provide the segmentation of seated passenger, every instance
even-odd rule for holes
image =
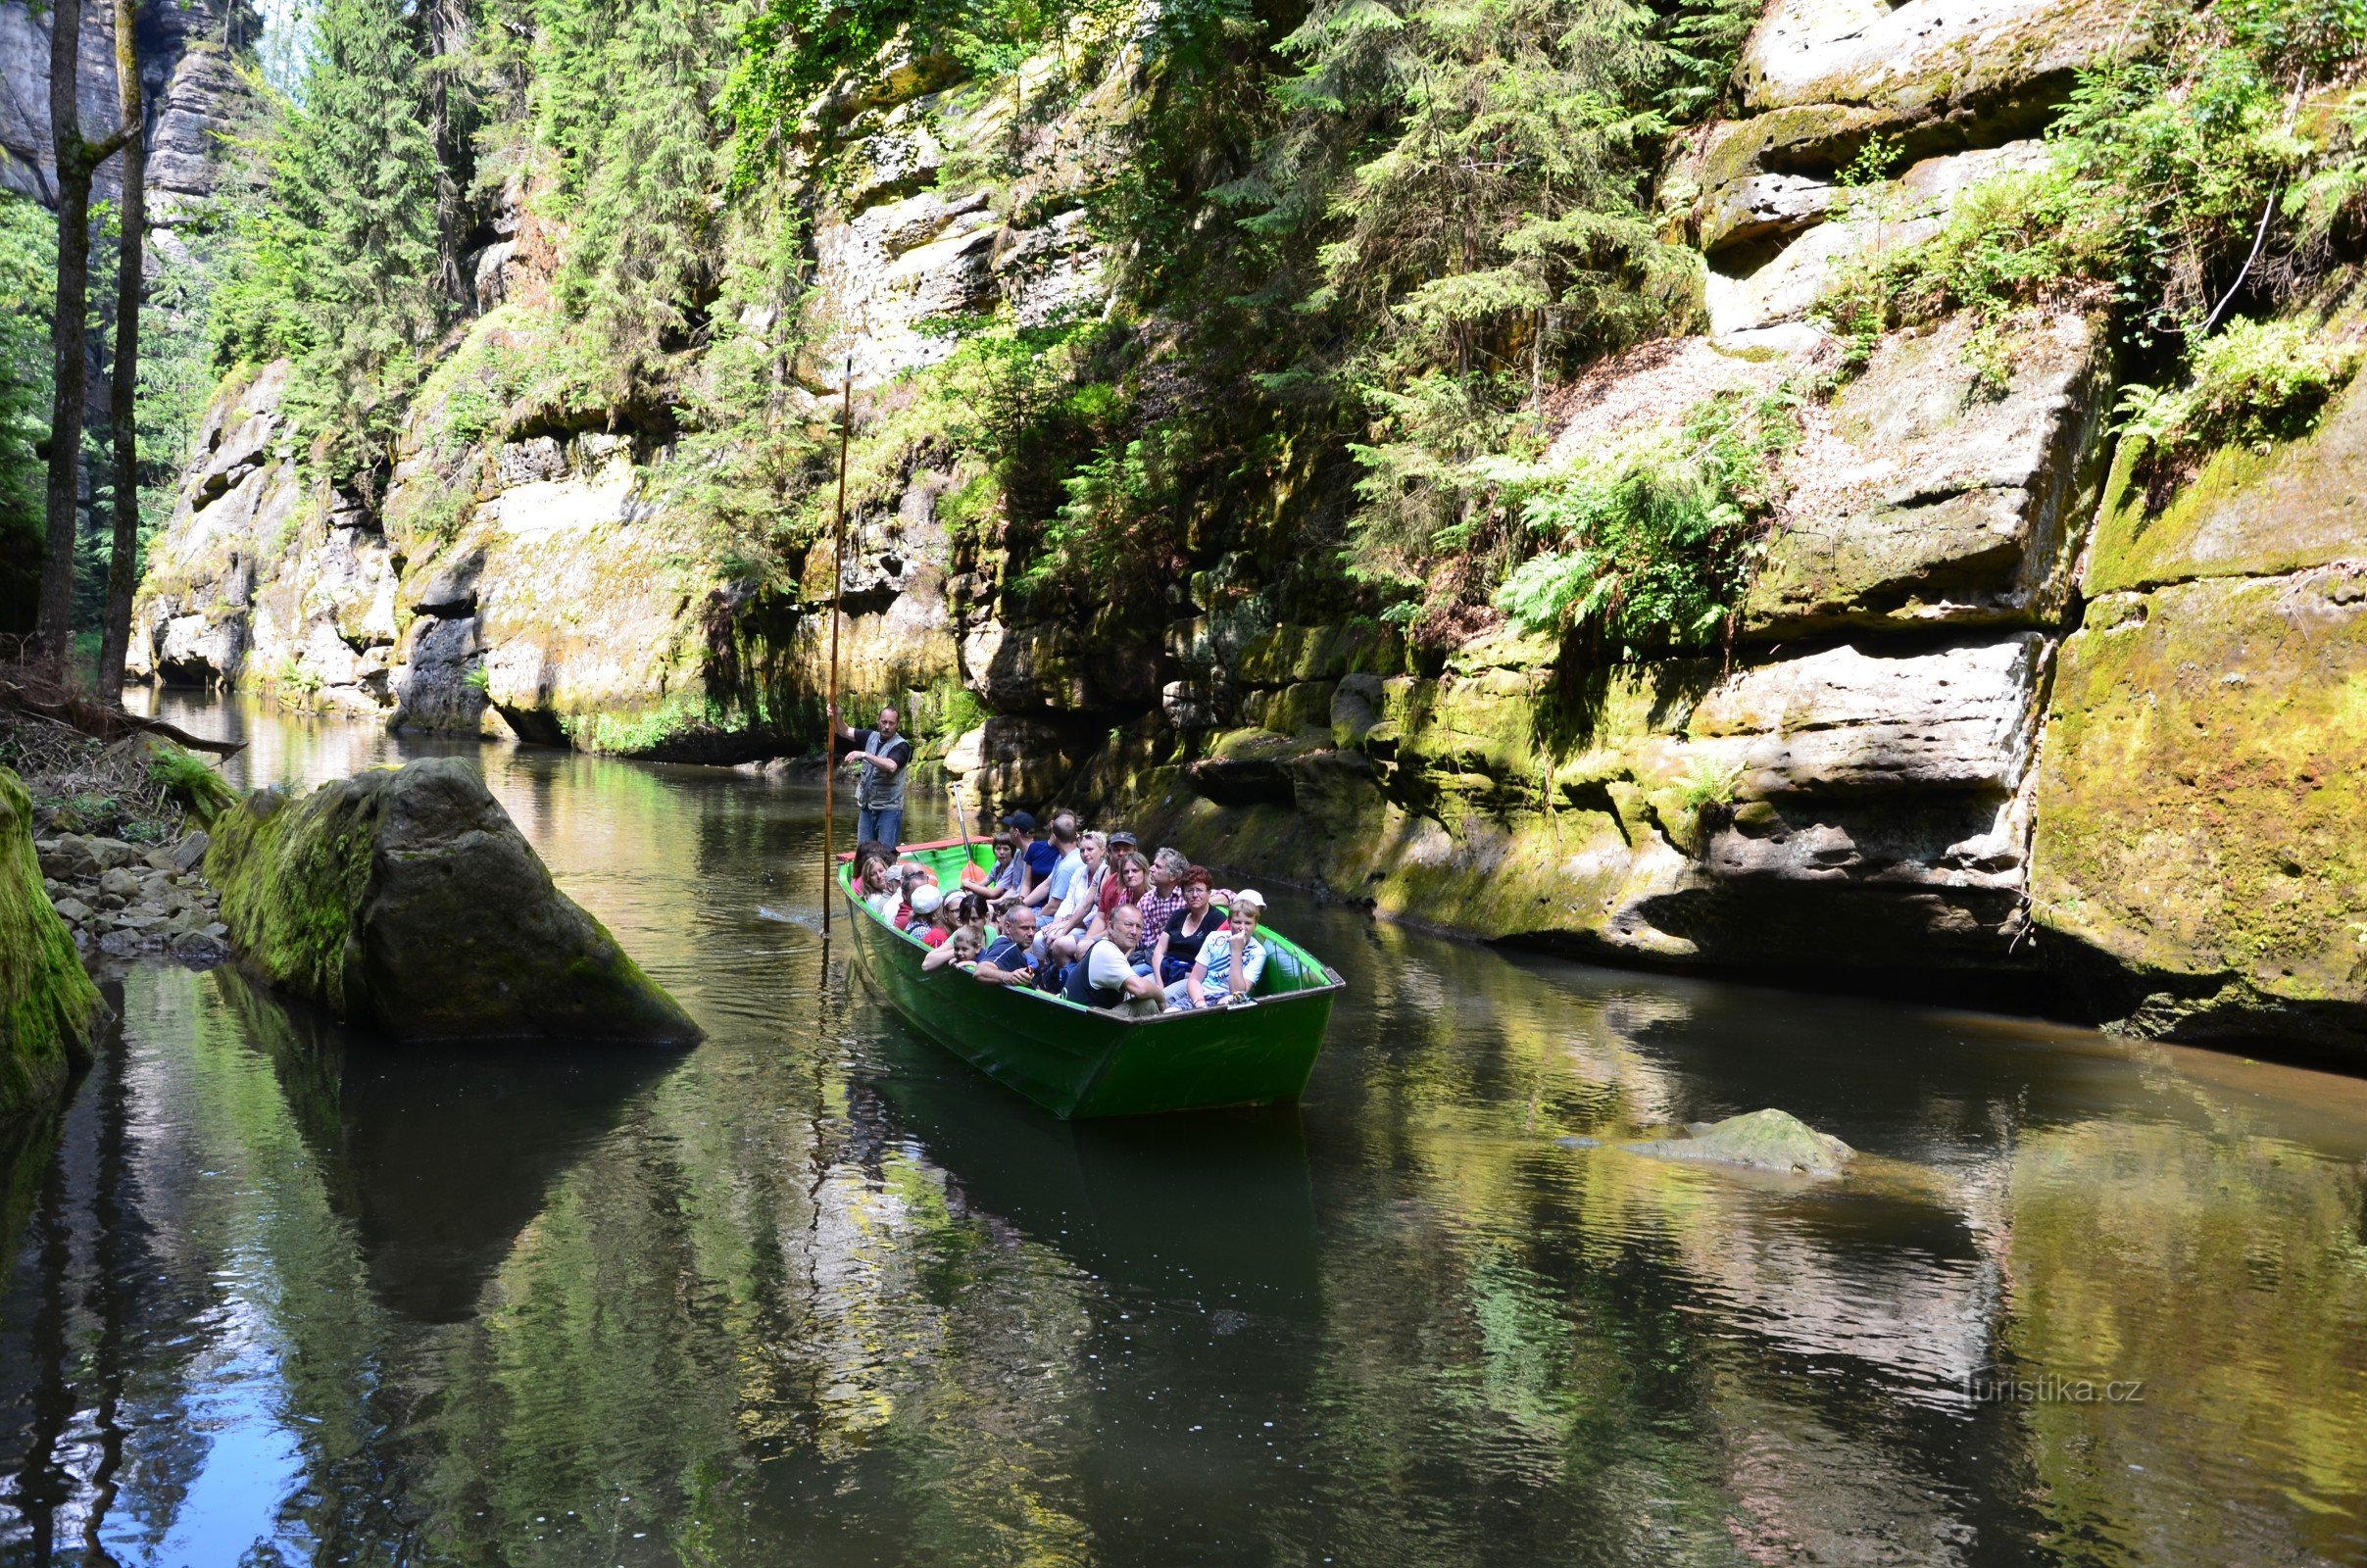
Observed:
[[[910,932],[921,940],[924,946],[934,949],[945,945],[960,925],[961,895],[941,892],[936,906],[924,922],[916,921]]]
[[[883,919],[892,920],[901,899],[901,889],[891,880],[887,860],[875,854],[859,858],[855,892],[869,909]]]
[[[1222,916],[1211,902],[1212,874],[1206,868],[1192,864],[1186,868],[1177,885],[1181,904],[1169,916],[1164,929],[1154,938],[1153,972],[1167,986],[1182,981],[1199,958],[1203,943],[1222,925]]]
[[[1063,811],[1056,814],[1051,823],[1049,848],[1053,861],[1051,867],[1032,884],[1023,901],[1050,915],[1066,897],[1072,879],[1084,869],[1078,826],[1074,813]]]
[[[920,880],[908,877],[906,898],[896,921],[899,929],[917,939],[923,939],[944,901],[942,891],[924,869]]]
[[[1066,964],[1081,956],[1093,938],[1094,917],[1098,914],[1103,891],[1110,880],[1106,856],[1106,840],[1098,831],[1082,833],[1077,845],[1081,866],[1069,880],[1067,889],[1050,922],[1042,928],[1041,949],[1043,955]]]
[[[1229,916],[1223,929],[1209,933],[1200,948],[1199,957],[1183,979],[1165,987],[1164,995],[1169,1011],[1247,1002],[1265,961],[1266,949],[1254,935],[1264,908],[1262,896],[1247,888],[1233,894]]]
[[[1160,989],[1155,978],[1136,974],[1126,956],[1141,937],[1140,910],[1132,906],[1121,906],[1113,914],[1109,934],[1095,943],[1068,971],[1061,992],[1069,1000],[1090,1007],[1112,1008],[1139,1002],[1148,1010],[1156,1011]]]
[[[925,955],[921,963],[922,972],[928,972],[950,966],[967,965],[977,960],[982,950],[981,934],[976,927],[962,926],[954,930],[948,939]]]
[[[984,878],[983,890],[990,901],[999,902],[1019,896],[1026,867],[1017,853],[1018,847],[1015,837],[1008,832],[997,834],[993,844],[994,862]]]
[[[1028,953],[1036,932],[1036,911],[1023,905],[1006,910],[1001,918],[999,935],[982,952],[973,977],[990,984],[1032,986],[1036,977],[1036,964]]]
[[[1014,843],[1013,862],[1015,890],[995,890],[994,895],[998,906],[1021,901],[1040,906],[1043,900],[1035,896],[1035,890],[1045,885],[1060,860],[1059,852],[1045,839],[1038,836],[1036,820],[1026,811],[1011,811],[1001,819]]]
[[[1181,853],[1170,847],[1161,847],[1150,860],[1149,887],[1139,902],[1144,917],[1144,938],[1146,949],[1154,949],[1165,932],[1169,919],[1186,906],[1180,883],[1190,866]]]

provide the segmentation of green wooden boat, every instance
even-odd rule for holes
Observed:
[[[836,873],[862,971],[891,1005],[918,1030],[998,1081],[1063,1118],[1109,1117],[1295,1101],[1310,1074],[1341,980],[1319,961],[1266,926],[1257,931],[1269,954],[1250,1004],[1137,1018],[1084,1006],[1046,993],[979,982],[959,968],[922,972],[923,947],[872,912],[851,888],[852,865],[843,860]],[[957,889],[965,865],[991,863],[990,846],[946,841],[904,847],[902,855],[930,866],[944,889]]]

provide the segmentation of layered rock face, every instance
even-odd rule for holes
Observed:
[[[273,790],[259,791],[221,818],[205,862],[238,962],[256,977],[347,1018],[405,1040],[535,1038],[688,1044],[702,1033],[677,1004],[625,955],[596,919],[561,892],[473,767],[457,759],[434,759],[329,783],[292,800]]]
[[[2367,802],[2367,586],[2358,497],[2367,478],[2367,388],[2353,388],[2311,438],[2266,457],[2239,449],[2221,455],[2175,505],[2149,520],[2136,502],[2106,511],[2083,576],[2088,612],[2061,650],[2040,767],[2034,911],[2042,926],[2111,961],[2098,983],[2145,1030],[2183,1038],[2301,1037],[2353,1053],[2367,1044],[2367,852],[2359,832]]]
[[[814,732],[833,589],[844,592],[841,662],[850,690],[893,696],[990,680],[1049,707],[1068,695],[1056,674],[1039,689],[1029,631],[1012,636],[994,615],[989,585],[958,575],[940,502],[961,476],[924,457],[896,477],[890,500],[851,509],[845,562],[818,548],[806,559],[794,596],[756,596],[704,559],[656,478],[670,454],[631,429],[514,431],[507,440],[450,442],[452,388],[433,379],[413,410],[386,496],[336,493],[306,476],[284,402],[288,368],[274,364],[225,384],[204,421],[173,521],[156,542],[135,610],[130,674],[167,683],[260,687],[290,701],[423,730],[488,734],[641,757],[733,762],[791,749]],[[1051,126],[1026,125],[1027,217],[1001,217],[990,180],[947,184],[949,159],[1013,137],[1008,98],[968,107],[928,70],[898,70],[846,128],[865,166],[816,225],[817,285],[804,322],[798,412],[827,429],[850,352],[859,395],[944,357],[953,341],[923,321],[1010,307],[1026,322],[1099,297],[1101,259],[1067,191],[1099,124],[1124,108],[1127,61]],[[478,258],[479,300],[489,308],[455,358],[501,348],[539,329],[533,303],[545,287],[505,240]]]
[[[216,139],[245,116],[251,92],[232,62],[225,25],[244,43],[260,35],[261,18],[244,0],[192,0],[188,3],[140,7],[138,46],[145,102],[150,117],[147,213],[157,248],[168,262],[181,253],[175,229],[192,220],[220,177]],[[0,187],[49,204],[55,200],[48,87],[51,37],[47,11],[37,14],[22,0],[0,0]],[[115,130],[118,115],[112,7],[102,4],[84,6],[77,98],[85,136],[98,140]],[[112,202],[120,189],[120,163],[112,159],[96,172],[93,197]]]
[[[2056,648],[2076,606],[2075,565],[2103,477],[2113,368],[2105,320],[2068,308],[2011,320],[2003,374],[1977,369],[1968,320],[1889,334],[1830,400],[1811,400],[1731,662],[1659,662],[1572,676],[1553,645],[1498,634],[1427,667],[1389,637],[1276,624],[1252,582],[1219,568],[1191,583],[1198,618],[1170,632],[1166,723],[1204,738],[1200,760],[1161,766],[1156,741],[1104,774],[1149,820],[1202,854],[1296,875],[1402,916],[1625,958],[1846,971],[2025,967],[2034,766]],[[1707,253],[1704,335],[1648,345],[1600,367],[1561,395],[1558,453],[1575,454],[1676,419],[1712,393],[1803,388],[1831,374],[1841,349],[1810,313],[1851,261],[1931,235],[1964,189],[2029,163],[2070,71],[2108,38],[2111,17],[2094,7],[1917,4],[1897,10],[1787,2],[1772,11],[1745,53],[1743,120],[1704,126],[1672,159],[1662,202]],[[1844,190],[1835,175],[1877,133],[1897,137],[1908,166],[1892,181]],[[976,749],[981,782],[999,779],[992,725]]]
[[[1831,402],[1812,406],[1730,664],[1660,662],[1571,676],[1552,649],[1499,634],[1426,668],[1384,631],[1274,624],[1252,582],[1206,572],[1190,585],[1199,617],[1170,632],[1163,724],[1191,738],[1179,753],[1154,731],[1108,751],[1094,778],[1143,824],[1208,858],[1306,880],[1401,916],[1631,959],[1884,972],[1958,968],[2067,981],[2069,1004],[2137,1032],[2184,1038],[2307,1038],[2354,1052],[2367,1038],[2367,876],[2343,830],[2363,744],[2351,689],[2367,664],[2356,500],[2367,406],[2354,392],[2307,442],[2274,455],[2222,454],[2167,514],[2153,517],[2103,472],[2115,377],[2105,318],[2069,309],[2006,322],[2004,375],[1975,373],[1969,321],[1888,335]],[[1561,452],[1590,450],[1716,391],[1797,385],[1833,352],[1811,310],[1848,265],[1935,232],[1962,190],[2030,164],[2073,71],[2112,42],[2121,13],[2091,4],[1915,4],[1895,8],[1784,0],[1746,51],[1743,119],[1700,130],[1672,158],[1662,199],[1708,256],[1705,335],[1635,350],[1563,392]],[[1024,798],[1039,782],[1014,758],[1053,739],[997,719],[950,760],[983,786]],[[1835,176],[1877,134],[1914,161],[1887,186],[1844,190]]]

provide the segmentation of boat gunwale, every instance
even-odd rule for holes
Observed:
[[[992,988],[1008,995],[1022,996],[1052,1005],[1067,1013],[1131,1028],[1201,1019],[1232,1011],[1232,1004],[1141,1015],[1083,1005],[1036,988],[1004,985]],[[834,887],[860,916],[923,956],[929,950],[878,914],[852,889],[853,851],[838,854],[839,868],[833,874]],[[1268,933],[1286,942],[1315,964],[1326,978],[1323,983],[1252,1000],[1254,1008],[1263,1008],[1326,996],[1346,990],[1346,983],[1330,965],[1275,930]],[[973,847],[986,842],[972,837],[904,844],[897,847],[899,857],[909,852]]]

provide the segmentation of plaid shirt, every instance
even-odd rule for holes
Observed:
[[[1155,890],[1146,891],[1139,904],[1143,919],[1143,945],[1146,950],[1156,945],[1159,936],[1165,930],[1172,915],[1185,907],[1186,902],[1179,883],[1174,891],[1162,896]]]

